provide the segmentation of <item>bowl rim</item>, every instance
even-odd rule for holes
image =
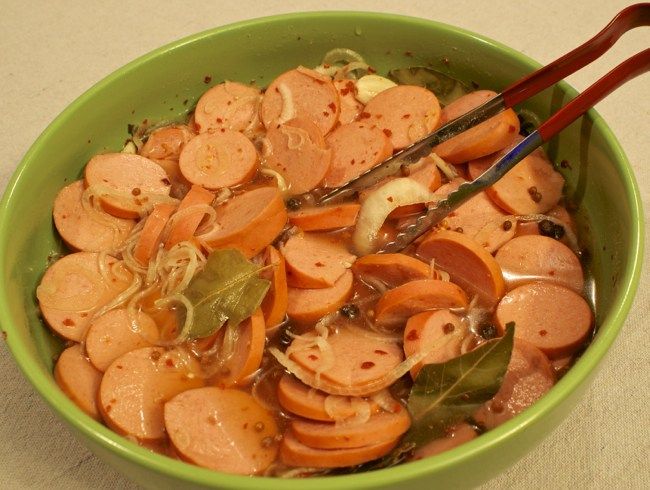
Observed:
[[[622,286],[614,297],[612,308],[599,327],[599,334],[565,376],[541,399],[523,413],[478,438],[437,456],[395,467],[356,474],[296,479],[239,476],[209,470],[153,453],[124,438],[86,415],[56,387],[52,387],[52,378],[28,362],[30,356],[26,348],[13,333],[13,325],[4,285],[0,286],[0,321],[7,345],[23,374],[55,413],[79,432],[119,457],[166,476],[194,484],[237,489],[255,489],[263,485],[269,489],[326,489],[335,484],[343,488],[366,488],[402,483],[419,478],[486,452],[515,433],[532,425],[570,395],[595,369],[620,331],[631,306],[641,276],[645,226],[639,189],[630,164],[617,139],[599,114],[592,108],[586,115],[603,136],[615,157],[615,165],[624,186],[633,224],[630,232],[630,259],[621,277]],[[430,28],[442,33],[449,32],[487,45],[496,52],[534,70],[542,65],[526,55],[499,42],[468,30],[432,20],[398,14],[361,11],[315,11],[282,14],[245,20],[209,29],[169,43],[139,57],[116,70],[92,86],[65,108],[45,129],[25,154],[7,185],[0,206],[0,257],[5,257],[6,237],[11,235],[6,225],[17,186],[23,173],[41,147],[77,108],[116,79],[167,52],[224,32],[243,29],[262,24],[328,17],[332,19],[348,20],[352,17],[415,25]],[[579,93],[563,80],[558,85],[567,96],[574,97]],[[0,260],[0,277],[6,277],[6,266]]]

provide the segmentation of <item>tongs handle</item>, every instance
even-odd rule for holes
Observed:
[[[395,240],[384,245],[378,252],[383,253],[392,253],[400,251],[443,219],[451,212],[477,193],[491,186],[523,159],[582,115],[594,105],[627,81],[650,70],[650,49],[646,49],[623,62],[589,87],[547,120],[538,128],[473,181],[461,184],[459,188],[427,210],[425,214],[417,218],[416,222],[397,235]]]
[[[582,68],[602,55],[627,31],[636,27],[650,25],[650,3],[639,3],[626,8],[617,14],[606,27],[589,40],[560,58],[507,87],[503,92],[471,111],[449,122],[427,136],[398,152],[388,159],[339,188],[329,191],[317,198],[318,205],[338,200],[375,184],[385,178],[398,172],[402,166],[413,164],[423,157],[428,155],[434,147],[501,112],[527,99]]]

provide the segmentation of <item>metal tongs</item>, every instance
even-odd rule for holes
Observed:
[[[429,155],[435,146],[509,108],[533,96],[582,68],[601,56],[626,32],[636,27],[650,25],[650,2],[630,6],[618,13],[608,25],[594,37],[559,59],[512,84],[501,93],[470,112],[446,124],[355,179],[319,198],[317,203],[322,204],[350,196],[354,193],[371,186],[385,178],[398,172],[402,167],[412,164]],[[392,253],[400,251],[439,222],[475,194],[491,186],[523,159],[582,115],[594,105],[624,83],[650,69],[650,49],[646,49],[620,64],[584,91],[542,124],[533,132],[473,181],[464,183],[430,208],[391,241],[381,246],[380,253]]]

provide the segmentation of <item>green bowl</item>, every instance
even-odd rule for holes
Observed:
[[[393,67],[427,64],[496,91],[540,66],[515,50],[467,31],[426,20],[376,13],[328,12],[277,16],[233,24],[198,34],[159,49],[121,68],[78,98],[44,131],[24,157],[5,193],[0,212],[0,319],[9,348],[25,375],[51,407],[96,455],[145,487],[301,489],[419,488],[475,485],[490,478],[520,458],[561,422],[588,387],[600,362],[619,331],[630,308],[641,272],[643,225],[640,196],[630,166],[614,135],[594,110],[565,130],[547,149],[554,161],[566,160],[571,166],[562,169],[567,181],[568,197],[579,206],[579,223],[590,255],[589,270],[597,285],[592,295],[597,308],[596,322],[598,329],[591,345],[570,372],[539,402],[517,417],[473,441],[435,457],[389,469],[362,474],[290,481],[219,474],[151,453],[117,435],[81,412],[58,388],[52,375],[53,361],[63,344],[51,335],[40,319],[34,293],[51,254],[64,249],[52,226],[52,203],[59,189],[79,177],[86,162],[94,153],[120,149],[127,135],[127,124],[143,121],[168,120],[184,116],[208,86],[229,79],[265,86],[278,74],[297,65],[316,66],[325,52],[336,47],[349,47],[361,53],[381,74]],[[577,93],[563,82],[526,102],[525,106],[544,119]]]

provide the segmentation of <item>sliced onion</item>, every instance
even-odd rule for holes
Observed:
[[[350,397],[349,401],[353,415],[349,417],[341,418],[334,418],[336,427],[356,427],[367,423],[371,416],[371,407],[368,401],[359,397]],[[327,410],[327,400],[336,395],[329,395],[325,401],[325,411],[331,416]],[[331,411],[335,409],[330,406]]]
[[[284,194],[287,193],[289,189],[285,179],[281,174],[274,170],[267,168],[261,168],[260,171],[261,174],[273,177],[276,181],[279,191]]]
[[[365,104],[366,104],[379,93],[396,85],[393,81],[385,77],[373,74],[365,75],[358,79],[356,83],[357,90],[355,95],[356,99]]]
[[[458,174],[455,169],[453,165],[450,164],[445,161],[434,152],[429,155],[434,162],[436,166],[445,176],[449,181],[451,181],[458,178]]]
[[[381,186],[372,192],[361,206],[353,236],[353,243],[358,255],[366,255],[373,252],[376,247],[375,242],[378,236],[379,230],[390,213],[395,209],[402,206],[434,201],[439,198],[431,193],[426,187],[412,179],[405,177],[392,180]]]
[[[280,132],[287,136],[287,148],[290,150],[296,150],[302,148],[309,139],[309,135],[305,129],[289,126],[283,126],[280,128]]]
[[[323,65],[332,65],[340,63],[361,62],[365,62],[364,58],[360,54],[353,50],[346,48],[336,48],[327,52],[324,56],[322,62]]]
[[[277,121],[277,124],[283,124],[288,121],[294,118],[296,114],[295,106],[293,100],[292,91],[284,84],[278,84],[278,90],[282,98],[283,103],[281,113]]]

